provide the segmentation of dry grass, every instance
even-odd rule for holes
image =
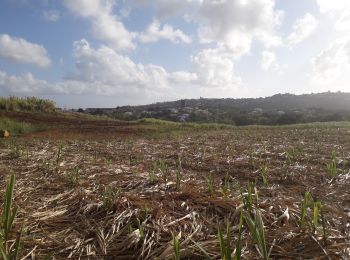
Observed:
[[[248,128],[190,133],[171,138],[144,138],[140,136],[126,139],[119,137],[107,139],[62,139],[16,139],[16,157],[13,152],[13,142],[0,142],[0,190],[4,192],[6,179],[12,173],[16,173],[15,196],[14,201],[19,206],[15,226],[18,230],[23,226],[22,245],[22,256],[28,255],[28,259],[68,259],[174,259],[174,236],[179,240],[179,259],[204,259],[203,248],[212,259],[220,259],[220,249],[218,234],[218,226],[230,225],[231,249],[236,248],[240,219],[240,209],[249,210],[242,205],[246,196],[248,182],[257,184],[251,191],[252,212],[259,210],[264,228],[267,250],[271,259],[348,259],[350,255],[350,220],[349,191],[350,128]],[[257,259],[262,258],[246,223],[242,229],[242,259]],[[314,211],[310,206],[306,210],[303,229],[300,225],[303,197],[307,190],[314,200],[322,203],[323,218],[319,216],[317,227],[313,227]],[[337,154],[338,175],[334,177],[329,176],[326,165],[334,160],[332,150]],[[154,169],[154,164],[160,161],[166,164],[168,171],[165,182],[161,167]],[[212,176],[213,189],[209,192],[206,178]],[[149,173],[154,170],[155,180],[150,181]],[[177,179],[181,157],[181,180]],[[268,171],[261,172],[268,164]]]

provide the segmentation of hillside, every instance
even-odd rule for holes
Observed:
[[[267,125],[301,123],[321,121],[344,121],[350,119],[350,93],[343,93],[339,92],[335,93],[328,92],[326,93],[298,95],[288,94],[279,94],[269,97],[264,98],[224,99],[187,99],[170,102],[165,102],[139,106],[127,106],[112,108],[89,108],[84,111],[93,114],[105,114],[118,119],[129,120],[133,120],[143,118],[155,118],[176,121],[207,122],[226,123],[238,125],[260,124]]]

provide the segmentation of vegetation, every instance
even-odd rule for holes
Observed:
[[[19,259],[20,248],[21,242],[21,231],[14,242],[11,241],[11,237],[13,229],[13,225],[17,212],[17,207],[13,205],[13,196],[15,181],[15,176],[11,175],[8,181],[6,188],[4,205],[3,206],[1,219],[0,226],[0,251],[1,255],[4,260],[15,260]]]
[[[20,122],[19,121],[8,118],[0,118],[0,130],[3,129],[5,129],[9,131],[11,135],[21,134],[28,133],[32,132],[39,129],[39,127],[33,125],[28,123]]]
[[[147,118],[151,118],[179,122],[189,122],[212,123],[235,125],[239,126],[244,125],[279,125],[315,122],[346,121],[350,121],[350,106],[348,101],[350,97],[350,93],[342,93],[328,93],[301,95],[280,94],[265,98],[235,99],[208,99],[204,98],[196,99],[182,100],[171,102],[166,102],[140,106],[128,106],[106,109],[103,108],[89,109],[84,112],[99,115],[107,115],[114,118],[124,120],[135,120]]]
[[[10,97],[8,98],[0,97],[0,110],[9,111],[35,112],[52,112],[56,110],[56,107],[54,102],[50,100],[38,99],[40,98],[32,97],[21,98],[19,97]]]

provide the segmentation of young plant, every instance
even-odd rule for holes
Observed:
[[[242,243],[242,235],[243,219],[243,213],[241,209],[240,214],[240,219],[239,223],[238,236],[236,244],[236,249],[235,253],[234,260],[239,260],[241,259]]]
[[[176,173],[176,186],[178,190],[180,188],[182,176],[181,177],[182,169],[181,157],[179,155],[178,159]]]
[[[230,177],[228,173],[227,173],[223,181],[222,190],[222,194],[226,197],[227,197],[231,189],[231,185],[229,177]]]
[[[166,185],[168,180],[169,172],[168,166],[164,160],[159,160],[159,167],[162,177],[164,184]]]
[[[261,256],[264,260],[268,260],[269,258],[268,254],[266,241],[265,239],[264,226],[261,214],[259,210],[255,210],[255,216],[253,219],[248,211],[244,216],[245,221],[251,234],[253,238],[253,239],[257,245]]]
[[[227,220],[226,225],[226,240],[224,237],[222,233],[221,227],[219,224],[218,229],[218,236],[220,249],[221,259],[224,260],[231,260],[232,249],[231,248],[231,232],[229,223]]]
[[[122,193],[120,189],[116,189],[109,186],[107,188],[106,186],[102,194],[102,198],[103,206],[106,208],[110,208],[116,200],[117,200],[121,197],[121,193]]]
[[[78,185],[81,176],[80,175],[80,169],[77,167],[76,167],[72,170],[68,171],[65,175],[66,180],[70,186],[75,187]]]
[[[60,161],[61,157],[62,149],[62,144],[60,144],[57,151],[56,158],[56,165],[58,165]]]
[[[137,218],[137,223],[140,234],[140,237],[143,238],[145,234],[144,231],[144,223],[139,220],[141,219]]]
[[[13,205],[13,195],[15,180],[15,176],[11,175],[6,186],[5,199],[3,210],[1,218],[0,237],[0,251],[1,255],[4,260],[11,259],[15,259],[15,260],[19,259],[19,255],[21,240],[21,236],[22,232],[20,232],[15,241],[14,246],[7,246],[10,239],[10,233],[13,227],[13,223],[16,216],[17,211],[17,207]]]
[[[208,190],[211,194],[212,196],[214,193],[214,181],[212,173],[210,172],[208,176],[209,177],[205,177],[206,185],[207,183],[207,188]]]
[[[178,237],[173,235],[173,246],[174,256],[174,260],[180,260],[180,245]]]
[[[267,164],[265,164],[261,169],[261,176],[264,186],[268,186],[268,173],[269,169]]]
[[[313,219],[312,223],[313,233],[315,233],[318,226],[319,220],[319,202],[315,201],[313,205]]]
[[[332,153],[332,159],[330,163],[328,164],[326,164],[327,173],[332,177],[334,177],[338,175],[337,163],[336,154],[334,150]]]
[[[149,182],[153,184],[154,183],[156,182],[157,175],[156,177],[155,171],[153,168],[152,170],[148,172],[148,178]]]
[[[306,216],[306,213],[309,206],[312,205],[313,201],[313,199],[310,192],[305,192],[303,202],[302,200],[301,207],[300,225],[300,228],[303,228]]]
[[[249,212],[252,211],[254,203],[254,201],[257,206],[258,204],[258,194],[254,183],[252,183],[248,182],[248,189],[247,193],[243,194],[241,190],[241,195],[243,199],[243,203],[245,207],[245,209],[249,211]],[[255,200],[254,198],[255,196]]]

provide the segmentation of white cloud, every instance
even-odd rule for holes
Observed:
[[[275,10],[274,0],[256,0],[246,1],[242,0],[220,1],[202,0],[197,13],[193,17],[193,19],[199,21],[199,38],[202,43],[218,42],[220,45],[224,45],[229,50],[239,56],[249,53],[253,39],[258,40],[268,47],[282,45],[282,40],[276,35],[275,30],[280,24],[283,14],[281,11]]]
[[[55,22],[59,20],[60,18],[60,12],[57,10],[44,10],[42,14],[43,18],[47,21],[51,22]]]
[[[306,13],[303,17],[297,20],[293,26],[293,31],[287,38],[287,42],[290,44],[296,44],[300,43],[310,36],[314,31],[316,28],[318,24],[318,22],[314,16],[309,13]]]
[[[146,43],[155,42],[161,39],[164,39],[169,40],[174,43],[178,43],[180,42],[187,43],[191,43],[191,38],[180,30],[178,29],[174,30],[174,29],[171,25],[167,24],[166,24],[161,27],[160,23],[158,20],[154,20],[148,27],[145,32],[139,35],[139,38],[142,43]]]
[[[31,73],[27,73],[19,76],[15,76],[7,74],[7,73],[0,70],[0,85],[1,89],[5,92],[11,93],[28,94],[39,93],[37,92],[47,91],[48,84],[46,81],[40,80],[35,79]]]
[[[228,55],[224,52],[217,49],[204,49],[195,56],[191,58],[195,66],[195,71],[197,75],[197,80],[195,83],[200,85],[201,87],[214,88],[224,88],[222,89],[235,88],[241,84],[241,77],[237,76],[235,71],[233,59]]]
[[[350,72],[350,34],[349,34],[336,40],[332,43],[324,50],[319,53],[316,57],[312,59],[312,71],[311,78],[313,83],[320,84],[326,84],[331,83],[338,79],[342,74]]]
[[[319,4],[320,12],[323,13],[330,14],[331,16],[336,18],[335,28],[339,31],[344,31],[349,30],[350,26],[350,1],[346,0],[317,0],[318,6]]]
[[[349,1],[347,0],[317,0],[320,10],[320,12],[325,13],[335,11],[340,11],[345,9],[349,7],[350,5]]]
[[[330,45],[321,51],[320,51],[318,55],[311,60],[312,68],[310,75],[311,80],[314,84],[321,85],[331,84],[344,75],[349,74],[350,70],[350,1],[346,0],[317,0],[321,13],[328,14],[334,22],[336,31],[340,33]]]
[[[153,5],[156,10],[156,16],[162,18],[167,17],[171,17],[180,14],[184,12],[184,10],[188,10],[196,8],[201,1],[202,0],[155,0],[151,1],[147,0],[134,0],[134,3],[143,5],[147,5],[149,4]]]
[[[76,0],[72,1],[68,0],[63,1],[68,8],[68,9],[76,15],[81,17],[90,19],[92,23],[92,34],[98,39],[102,40],[107,41],[110,46],[116,50],[121,50],[134,49],[135,47],[133,40],[137,35],[133,32],[129,32],[121,21],[119,21],[117,16],[113,15],[112,11],[115,4],[115,1],[105,0],[92,0],[88,1],[82,0]]]
[[[268,71],[266,70],[271,70],[276,71],[280,70],[280,66],[277,61],[276,58],[275,52],[267,51],[266,50],[262,52],[261,66],[263,70]]]
[[[31,64],[35,65],[39,67],[48,67],[51,63],[50,59],[45,48],[41,45],[29,42],[24,39],[20,38],[12,37],[6,34],[0,34],[0,58],[4,58],[12,61],[18,63],[27,64]]]

